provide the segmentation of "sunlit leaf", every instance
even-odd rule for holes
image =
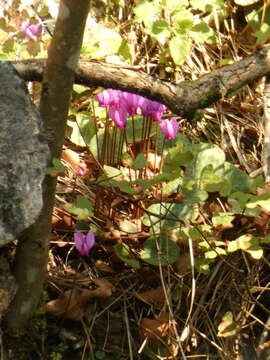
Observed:
[[[261,0],[234,0],[234,2],[238,5],[243,6],[247,6],[252,5],[260,1]]]
[[[230,213],[226,213],[226,212],[224,213],[217,213],[213,214],[212,221],[214,227],[218,227],[220,226],[224,228],[228,227],[232,227],[232,221],[233,221],[235,217],[236,216]]]
[[[154,36],[161,44],[165,44],[166,40],[169,38],[170,34],[169,28],[167,22],[164,20],[157,20],[152,24],[151,35]]]
[[[224,0],[211,0],[213,1],[205,0],[190,0],[190,5],[194,8],[200,10],[204,12],[209,12],[213,11],[213,9],[217,10],[219,9],[223,9],[224,7]]]
[[[193,26],[194,18],[191,12],[187,10],[183,10],[181,11],[176,13],[176,14],[173,18],[173,25],[176,31],[180,33],[180,34],[184,34],[188,32],[192,27]]]
[[[141,1],[135,6],[134,10],[135,16],[135,20],[139,22],[143,21],[146,23],[154,21],[156,17],[156,15],[159,11],[159,7],[153,2],[145,1]]]
[[[13,51],[14,49],[15,42],[13,38],[8,38],[4,43],[2,46],[2,50],[4,53],[8,53]]]
[[[219,325],[218,326],[218,332],[217,336],[222,337],[228,337],[236,335],[236,334],[238,330],[238,325],[235,323],[232,312],[230,311],[229,311],[225,313]]]
[[[76,199],[76,203],[74,204],[67,204],[65,207],[66,210],[71,213],[77,215],[78,219],[81,220],[85,220],[89,217],[93,216],[93,206],[89,199],[88,200],[85,196],[79,195],[78,195]]]
[[[118,177],[118,176],[122,175],[122,174],[121,170],[118,169],[110,166],[104,165],[104,167],[103,168],[105,173],[107,177],[112,178]]]
[[[172,57],[176,65],[182,65],[189,55],[191,50],[191,42],[187,37],[178,35],[180,36],[174,36],[169,42],[169,47],[171,54]]]
[[[215,44],[217,41],[216,33],[205,23],[202,22],[193,26],[189,33],[192,38],[193,38],[195,42],[200,43],[204,43]]]

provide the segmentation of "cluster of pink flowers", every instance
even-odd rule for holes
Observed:
[[[156,121],[160,123],[160,127],[162,131],[167,139],[174,139],[179,129],[179,125],[176,119],[174,118],[164,120],[162,117],[163,113],[167,110],[166,106],[158,102],[147,99],[139,95],[133,94],[131,93],[113,89],[106,89],[93,97],[99,102],[100,107],[109,107],[109,117],[115,122],[116,126],[120,129],[124,129],[126,125],[128,115],[133,116],[137,114],[137,110],[140,109],[141,113],[144,117],[151,117],[153,121]]]
[[[36,24],[30,24],[26,21],[24,21],[21,26],[20,30],[24,33],[26,38],[29,39],[36,41],[40,40],[42,29],[42,22],[40,21]]]

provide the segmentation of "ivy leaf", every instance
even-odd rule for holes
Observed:
[[[214,44],[217,42],[217,38],[215,33],[206,23],[202,22],[198,24],[197,24],[193,27],[189,33],[196,43],[203,43]]]
[[[187,37],[178,35],[180,36],[174,36],[169,42],[169,47],[171,54],[172,57],[176,65],[182,65],[189,55],[191,50],[191,42]]]
[[[142,1],[138,3],[134,9],[135,16],[135,20],[139,22],[145,21],[143,22],[148,23],[154,21],[157,14],[160,10],[156,3],[147,1]]]
[[[137,170],[139,169],[143,169],[146,165],[147,161],[143,153],[142,153],[138,154],[138,155],[134,161],[132,165],[132,169]]]
[[[236,335],[237,331],[238,331],[238,327],[233,318],[233,315],[231,311],[229,311],[225,313],[219,325],[218,326],[218,332],[217,336],[220,337],[228,337]]]
[[[232,222],[234,220],[235,216],[234,214],[228,213],[215,213],[214,215],[213,213],[212,222],[214,227],[219,227],[223,229],[233,227]]]
[[[46,168],[46,173],[52,177],[56,177],[62,175],[64,175],[65,171],[65,167],[64,166],[60,160],[56,158],[53,158],[52,161],[52,165],[54,166]]]
[[[192,28],[194,20],[194,18],[191,12],[187,10],[183,10],[181,11],[176,13],[176,14],[173,18],[173,25],[176,31],[181,34],[185,34]]]
[[[263,255],[263,250],[259,244],[259,242],[257,238],[249,234],[246,234],[241,236],[235,240],[229,242],[227,249],[228,252],[234,252],[240,249],[250,254],[253,258],[257,260],[261,258]]]
[[[15,42],[13,38],[10,38],[6,40],[2,46],[2,51],[5,53],[9,53],[13,51],[14,49]]]
[[[89,199],[81,195],[78,195],[76,199],[76,203],[74,204],[67,204],[65,207],[66,210],[71,213],[77,215],[78,219],[81,220],[85,220],[88,218],[93,216],[93,208],[92,204]]]
[[[128,246],[127,245],[122,243],[119,243],[115,245],[114,249],[117,256],[125,263],[136,269],[139,269],[140,267],[140,262],[133,258],[132,257],[131,253],[130,255],[130,250]]]
[[[111,178],[115,178],[121,175],[122,175],[121,169],[120,171],[119,169],[106,165],[105,164],[103,168],[105,173],[107,177]]]
[[[157,39],[160,43],[164,45],[167,39],[169,38],[170,34],[168,23],[164,20],[157,20],[152,24],[151,35]]]
[[[223,9],[224,7],[224,0],[212,0],[211,2],[208,0],[190,0],[190,5],[194,8],[200,10],[205,13],[206,12],[210,12],[214,9],[218,10],[219,9]]]
[[[150,264],[158,266],[160,263],[162,266],[173,263],[179,258],[180,254],[180,250],[178,245],[174,242],[168,239],[162,237],[157,240],[153,237],[146,239],[144,245],[144,249],[140,253],[141,259]]]

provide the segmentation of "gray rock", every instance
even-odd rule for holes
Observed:
[[[42,129],[42,123],[40,115],[36,107],[32,102],[24,82],[10,63],[6,61],[0,61],[0,246],[4,245],[10,241],[16,239],[22,231],[34,223],[41,210],[43,202],[42,197],[42,182],[44,178],[49,154],[49,150]]]

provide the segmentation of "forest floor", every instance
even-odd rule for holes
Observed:
[[[117,135],[105,111],[99,109],[92,96],[97,90],[75,86],[70,111],[67,133],[62,156],[63,170],[59,174],[53,217],[47,277],[41,303],[29,327],[28,334],[15,351],[17,359],[67,360],[188,359],[269,359],[269,353],[269,299],[269,222],[270,208],[268,196],[270,191],[263,181],[261,160],[263,144],[263,96],[264,82],[261,80],[242,89],[201,112],[191,121],[177,117],[180,127],[177,139],[160,143],[155,127],[152,132],[132,118],[130,122],[134,134]],[[242,11],[234,14],[218,34],[220,43],[216,45],[195,45],[189,58],[181,68],[166,75],[166,80],[176,82],[193,80],[222,65],[224,59],[233,62],[253,53],[256,47],[255,40],[244,21]],[[81,256],[74,245],[74,232],[84,232],[90,229],[95,232],[95,244],[88,256]],[[140,55],[154,60],[141,63],[141,70],[160,77],[164,72],[153,53]],[[196,161],[206,163],[207,173],[202,172],[203,184],[199,189],[189,188]],[[157,181],[157,176],[164,173],[164,163],[179,171],[179,177]],[[211,155],[224,171],[220,175],[206,155]],[[89,134],[90,123],[97,133],[103,131],[102,136]],[[181,176],[184,180],[183,192],[179,181]],[[81,138],[94,139],[84,144]],[[174,116],[168,111],[166,117]],[[139,156],[141,152],[144,156],[144,161]],[[122,157],[124,151],[129,157]]]

